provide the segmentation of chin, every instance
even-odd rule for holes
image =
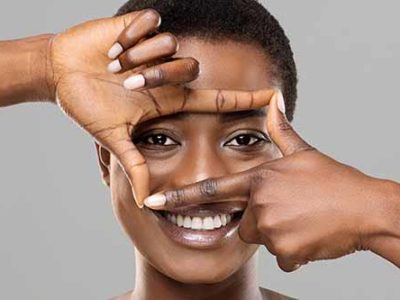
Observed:
[[[172,270],[165,275],[170,278],[181,283],[186,284],[214,284],[219,283],[225,280],[234,274],[240,267],[232,268],[232,266],[219,266],[217,265],[209,268],[205,267],[198,268],[199,266],[186,269]]]
[[[256,252],[259,246],[255,245],[248,245],[244,249],[238,250],[231,250],[228,254],[224,251],[220,252],[217,250],[200,250],[194,251],[191,255],[180,253],[180,255],[175,255],[167,261],[159,261],[160,264],[153,264],[159,272],[176,281],[185,284],[213,284],[223,282],[238,272],[240,272],[249,260]]]

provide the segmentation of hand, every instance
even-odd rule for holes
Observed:
[[[376,200],[376,194],[372,187],[376,184],[373,179],[354,169],[338,162],[321,153],[303,141],[293,129],[284,115],[284,101],[280,91],[271,101],[267,118],[268,131],[272,140],[281,150],[283,157],[238,174],[227,177],[210,179],[176,190],[154,195],[145,200],[145,205],[154,209],[161,209],[205,203],[237,200],[248,202],[239,226],[239,235],[244,242],[265,245],[270,252],[276,256],[278,264],[282,270],[289,272],[310,261],[337,258],[367,248],[365,240],[383,230],[382,216]]]
[[[132,142],[131,135],[137,123],[156,117],[181,111],[223,111],[236,109],[236,101],[242,108],[259,107],[267,104],[273,92],[268,90],[253,92],[205,90],[195,91],[184,88],[179,84],[193,80],[198,76],[199,68],[197,61],[192,58],[170,58],[176,51],[178,46],[176,37],[169,33],[154,34],[161,21],[159,14],[153,10],[143,10],[118,17],[91,21],[72,28],[54,37],[51,42],[49,50],[49,62],[51,73],[49,85],[54,87],[57,103],[63,111],[106,148],[116,156],[131,183],[137,204],[142,208],[144,199],[148,194],[148,170],[144,159]],[[119,59],[110,62],[110,57]],[[166,84],[170,86],[159,87]]]

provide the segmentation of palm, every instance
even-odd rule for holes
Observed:
[[[91,21],[72,28],[65,32],[56,36],[52,42],[50,52],[50,59],[52,66],[58,104],[63,111],[102,145],[116,156],[131,182],[137,203],[142,206],[143,200],[148,194],[149,174],[144,158],[137,150],[131,140],[131,132],[138,123],[152,118],[181,111],[206,112],[231,111],[237,109],[248,109],[257,108],[267,105],[273,93],[270,89],[253,92],[210,90],[190,90],[179,84],[167,85],[141,91],[131,91],[123,88],[123,81],[129,73],[136,72],[146,66],[140,66],[124,73],[116,74],[108,73],[106,68],[109,61],[107,51],[136,13],[132,13],[121,17]]]

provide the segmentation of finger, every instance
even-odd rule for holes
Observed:
[[[252,170],[225,177],[207,179],[194,184],[189,185],[177,190],[167,191],[153,195],[145,199],[144,205],[150,208],[158,210],[165,209],[171,209],[196,204],[203,204],[211,201],[218,202],[225,202],[232,201],[232,197],[237,201],[247,201],[250,191],[251,180],[254,175]]]
[[[220,90],[212,89],[208,90],[192,89],[180,86],[172,85],[166,85],[150,89],[145,89],[142,91],[135,91],[134,96],[143,99],[142,102],[148,104],[147,108],[143,107],[146,112],[140,121],[142,122],[152,118],[179,112],[200,112],[221,113],[234,111],[258,109],[267,106],[275,92],[274,90],[266,89],[253,91],[233,90]]]
[[[251,209],[247,207],[244,212],[241,218],[238,230],[238,234],[241,240],[246,243],[251,244],[262,244],[263,242],[260,234],[257,228],[257,224],[255,216]]]
[[[138,66],[152,62],[156,60],[174,55],[178,49],[178,40],[173,34],[165,32],[157,35],[142,42],[124,52],[119,58],[110,63],[108,67],[108,71],[112,73],[123,72],[134,68]]]
[[[115,140],[109,146],[111,152],[115,155],[128,178],[131,185],[134,198],[138,206],[142,209],[144,199],[149,195],[149,171],[145,159],[132,142],[128,134],[123,132],[123,128],[117,132],[113,132]]]
[[[135,13],[128,19],[126,19],[125,15],[120,17],[125,23],[129,24],[120,34],[117,40],[110,49],[107,56],[111,59],[115,59],[121,54],[125,51],[132,47],[137,43],[144,37],[149,34],[155,31],[160,26],[161,22],[161,18],[159,14],[156,10],[152,9],[146,9]]]
[[[285,104],[282,92],[278,90],[274,95],[271,100],[268,111],[267,120],[267,127],[269,135],[272,140],[278,147],[284,156],[290,155],[300,151],[313,149],[312,147],[303,140],[297,133],[293,128],[286,117],[285,112]]]
[[[292,272],[300,268],[301,266],[301,264],[294,261],[290,259],[285,258],[280,256],[277,256],[276,261],[277,259],[278,266],[285,272]]]
[[[165,63],[153,66],[149,68],[143,70],[138,74],[133,75],[127,78],[124,82],[124,87],[128,89],[133,90],[144,87],[147,88],[152,88],[163,85],[168,84],[175,84],[188,82],[196,79],[199,73],[199,65],[198,61],[193,58],[181,58]]]
[[[274,90],[268,89],[264,89],[253,91],[227,90],[199,90],[187,89],[187,92],[185,93],[181,109],[182,111],[197,112],[214,112],[219,113],[240,110],[248,110],[257,109],[268,105],[271,99],[274,94]]]

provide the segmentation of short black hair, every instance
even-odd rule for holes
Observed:
[[[288,119],[292,121],[297,97],[297,72],[289,40],[280,24],[269,12],[265,7],[256,0],[129,0],[117,12],[117,16],[139,10],[151,8],[156,10],[161,16],[162,22],[158,32],[170,32],[179,37],[191,36],[211,40],[231,39],[236,41],[257,44],[263,48],[272,65],[272,76],[282,91],[286,102],[286,112]]]

